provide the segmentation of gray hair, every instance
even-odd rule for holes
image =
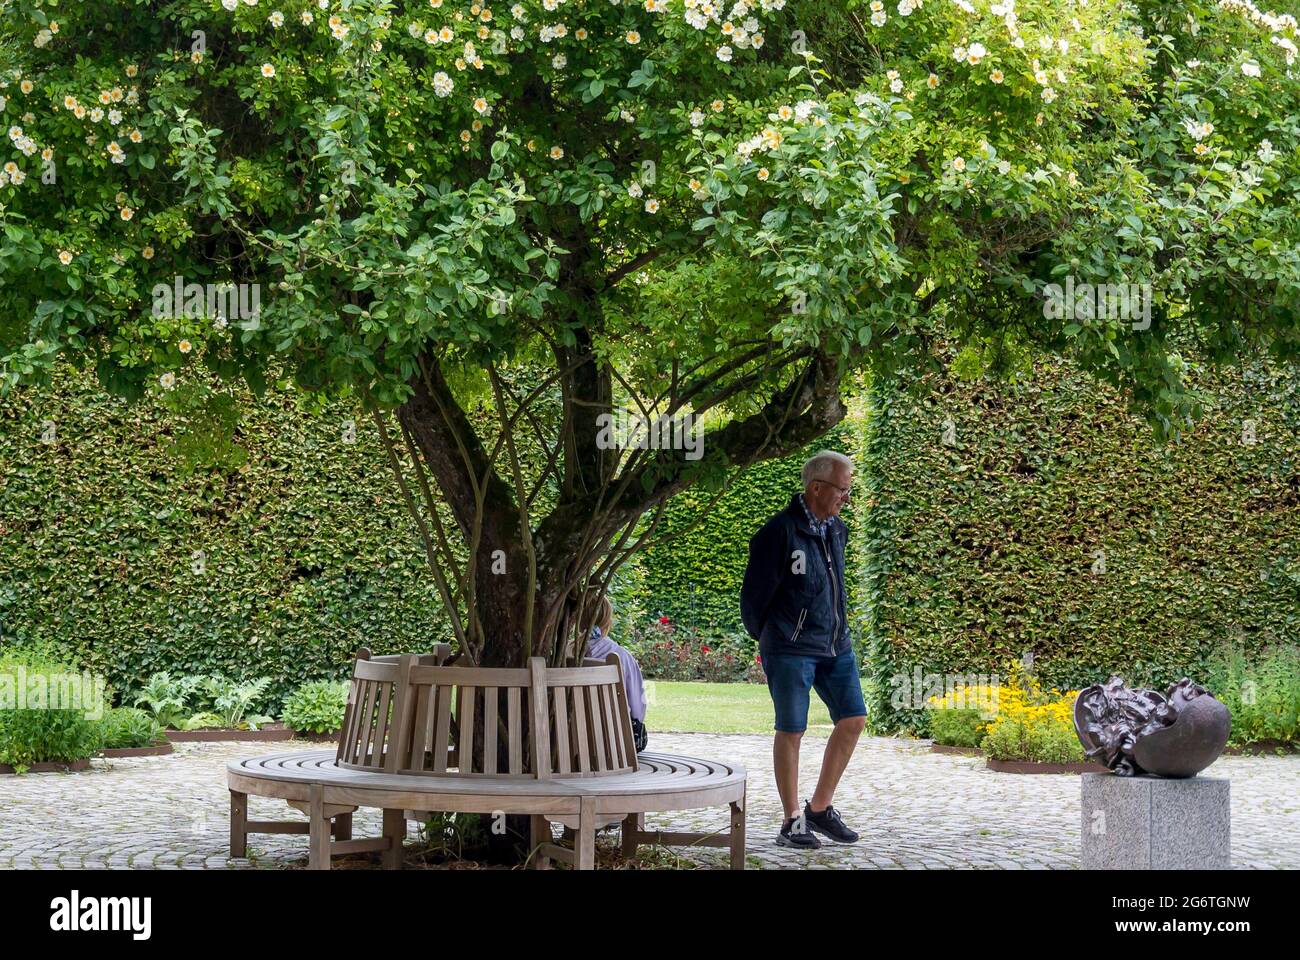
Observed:
[[[828,481],[834,470],[836,464],[844,465],[851,471],[854,466],[853,460],[846,455],[832,450],[824,450],[816,453],[805,462],[802,469],[802,480],[805,487],[813,481]]]

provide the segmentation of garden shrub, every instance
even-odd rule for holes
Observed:
[[[67,763],[90,756],[102,747],[104,732],[101,722],[104,705],[101,699],[83,700],[79,707],[52,709],[55,691],[65,687],[60,680],[78,672],[63,663],[41,660],[36,657],[10,654],[0,659],[0,763],[11,765],[20,771],[36,763],[49,762]]]
[[[747,676],[755,660],[756,644],[747,635],[740,633],[707,633],[694,626],[680,626],[664,616],[645,624],[634,626],[624,644],[636,658],[645,678],[674,681],[741,682],[751,678]]]
[[[978,710],[964,709],[938,709],[930,717],[930,735],[936,744],[964,747],[979,747],[988,723],[982,719]]]
[[[134,699],[136,705],[146,704],[159,726],[177,730],[189,714],[189,704],[203,678],[192,676],[172,677],[168,671],[160,671],[150,676]]]
[[[998,718],[988,729],[981,743],[981,748],[988,757],[999,760],[1057,763],[1070,763],[1083,762],[1087,759],[1069,720],[1070,703],[1052,705],[1019,707]]]
[[[202,725],[192,716],[187,722],[186,729],[194,729],[198,726],[216,726],[224,728],[255,729],[273,721],[273,717],[268,714],[254,712],[256,705],[266,701],[266,693],[271,683],[271,677],[261,677],[241,683],[219,675],[209,675],[202,678],[197,688],[200,697],[199,702],[204,709],[200,716],[204,719]],[[216,724],[210,721],[216,717]]]
[[[996,717],[998,688],[982,685],[962,685],[940,697],[932,697],[929,701],[929,732],[935,743],[950,746],[979,747],[989,725]]]
[[[153,715],[146,711],[130,707],[120,707],[107,710],[101,723],[103,730],[103,748],[108,749],[137,748],[148,747],[165,739],[164,728]]]
[[[1280,645],[1266,650],[1251,661],[1240,648],[1225,644],[1211,657],[1203,683],[1212,694],[1227,706],[1232,717],[1230,744],[1236,746],[1263,741],[1278,741],[1300,743],[1300,646]]]
[[[208,727],[256,729],[274,719],[269,714],[255,712],[259,705],[270,710],[268,692],[272,682],[268,676],[242,682],[218,675],[187,675],[174,677],[165,670],[149,676],[134,703],[147,705],[158,722],[165,728],[187,730]]]
[[[1082,762],[1087,759],[1073,727],[1073,706],[1078,694],[1076,690],[1062,692],[1054,688],[1044,688],[1038,678],[1014,661],[1008,665],[1004,682],[997,688],[996,717],[988,725],[980,745],[985,754],[992,759],[1054,763]]]
[[[283,723],[294,730],[321,734],[334,732],[341,728],[350,687],[347,681],[314,681],[297,687],[287,698],[281,717]]]

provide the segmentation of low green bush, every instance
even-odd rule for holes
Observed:
[[[131,707],[120,707],[107,710],[101,724],[103,731],[103,748],[108,749],[138,748],[150,746],[164,739],[164,728],[153,715],[146,711]]]
[[[1239,647],[1225,645],[1209,658],[1204,684],[1211,693],[1228,707],[1232,718],[1231,744],[1235,746],[1269,740],[1300,743],[1300,647],[1288,644],[1266,649],[1262,654],[1248,658]]]
[[[1045,718],[1022,718],[1013,720],[1000,720],[989,727],[980,745],[986,755],[993,759],[1016,761],[1030,761],[1046,763],[1070,763],[1083,762],[1087,759],[1073,729]]]
[[[258,707],[269,709],[267,694],[272,682],[270,678],[264,677],[242,682],[216,675],[174,677],[165,670],[151,675],[134,702],[148,707],[154,717],[164,728],[190,730],[203,727],[240,728],[256,729],[274,719],[268,713],[256,712]]]
[[[282,714],[282,721],[293,730],[320,734],[333,732],[341,728],[350,685],[347,681],[332,681],[322,680],[306,683],[294,689],[287,699]]]
[[[216,713],[208,711],[202,711],[181,721],[178,728],[183,731],[212,728],[218,729],[225,728],[231,728],[229,724],[225,723],[222,716]]]
[[[943,745],[965,747],[979,747],[989,722],[981,716],[981,712],[976,709],[937,709],[931,712],[930,732],[934,742]]]
[[[160,725],[165,728],[178,729],[189,713],[190,701],[203,678],[197,677],[173,677],[168,671],[160,671],[152,674],[133,701],[135,706],[146,705]]]
[[[242,682],[216,675],[210,675],[203,678],[199,688],[206,711],[216,715],[220,722],[216,725],[227,728],[247,728],[255,730],[274,720],[269,714],[253,712],[257,705],[264,702],[272,681],[268,676]]]
[[[66,678],[80,673],[65,664],[19,653],[0,658],[0,763],[11,765],[20,772],[37,763],[46,762],[67,763],[91,756],[102,747],[104,732],[101,721],[103,708],[102,691],[96,691],[92,702],[83,702],[72,708],[53,708],[68,701],[55,691],[66,689]]]

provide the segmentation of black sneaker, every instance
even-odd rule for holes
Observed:
[[[776,841],[777,845],[801,849],[817,849],[821,847],[821,843],[815,835],[809,830],[804,817],[791,818],[784,821]]]
[[[803,816],[809,831],[816,831],[840,843],[853,843],[859,839],[859,834],[846,826],[843,822],[839,814],[832,805],[828,805],[823,811],[813,813],[806,799]]]

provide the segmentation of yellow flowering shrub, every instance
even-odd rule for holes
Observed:
[[[956,687],[943,696],[928,698],[927,705],[932,712],[930,727],[931,735],[935,743],[952,746],[979,747],[988,727],[997,715],[997,704],[1001,689],[995,685],[964,685]]]
[[[1019,662],[1011,662],[1004,682],[998,685],[959,687],[942,697],[931,697],[928,702],[934,711],[931,726],[935,742],[952,745],[980,746],[986,755],[995,759],[1059,763],[1080,762],[1086,759],[1073,727],[1073,703],[1079,691],[1060,691],[1054,688],[1044,689],[1033,675],[1026,672]]]

